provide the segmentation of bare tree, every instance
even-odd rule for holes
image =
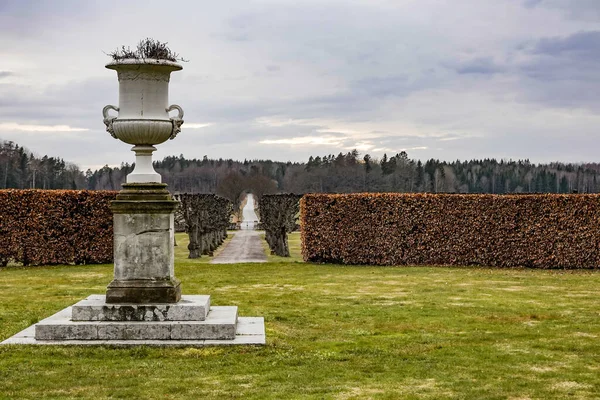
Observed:
[[[246,182],[242,175],[236,171],[230,171],[225,177],[221,179],[216,189],[217,194],[231,201],[233,206],[234,213],[240,218],[241,208],[241,201],[246,190]]]

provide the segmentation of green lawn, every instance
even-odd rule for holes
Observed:
[[[241,316],[265,316],[267,331],[266,347],[226,347],[198,349],[37,347],[33,346],[0,346],[0,399],[77,398],[203,399],[207,398],[282,399],[294,398],[337,399],[446,399],[596,399],[600,397],[600,272],[574,271],[497,270],[476,268],[392,267],[358,267],[314,265],[271,258],[267,264],[210,265],[204,257],[199,260],[186,260],[183,239],[179,234],[176,267],[185,294],[211,294],[213,305],[238,305]],[[0,269],[0,341],[5,339],[26,327],[91,294],[103,292],[112,275],[111,265]],[[298,261],[299,237],[293,234],[291,247]]]

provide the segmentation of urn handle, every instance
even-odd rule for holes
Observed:
[[[183,109],[179,106],[174,104],[166,108],[167,113],[176,110],[178,111],[178,115],[169,119],[172,121],[173,126],[173,130],[171,135],[169,139],[174,139],[181,130],[181,126],[184,122],[183,118],[184,114],[184,113]]]
[[[119,112],[119,108],[112,105],[106,105],[103,109],[102,114],[103,112],[103,121],[106,126],[106,130],[113,138],[117,139],[113,129],[113,121],[118,117],[114,116],[109,116],[108,111],[112,109],[113,110],[117,112]]]

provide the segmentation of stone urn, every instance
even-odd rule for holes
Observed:
[[[127,177],[127,183],[161,183],[161,177],[154,169],[152,163],[152,152],[156,150],[156,145],[175,138],[180,131],[183,123],[183,109],[177,105],[169,105],[168,91],[171,72],[181,70],[183,66],[173,61],[153,59],[123,59],[106,64],[106,68],[117,71],[119,83],[119,106],[109,105],[105,106],[103,110],[103,116],[106,129],[113,137],[133,146],[132,150],[136,155],[135,169]],[[119,114],[115,116],[109,114],[110,109],[115,111]],[[177,111],[177,115],[172,117],[168,114],[172,111]]]
[[[118,59],[105,67],[117,71],[119,83],[119,106],[108,105],[103,108],[104,123],[108,132],[115,138],[133,146],[136,157],[135,168],[127,177],[127,181],[111,205],[114,228],[114,279],[107,287],[106,302],[115,304],[128,303],[144,304],[153,303],[177,303],[181,297],[180,281],[174,275],[174,211],[179,203],[173,199],[152,164],[152,152],[156,150],[154,146],[174,138],[180,131],[183,120],[183,110],[177,105],[169,105],[168,92],[171,71],[181,70],[182,66],[172,61],[143,58],[135,59]],[[110,110],[116,111],[118,115],[109,115]],[[173,116],[168,115],[172,111],[178,112]]]

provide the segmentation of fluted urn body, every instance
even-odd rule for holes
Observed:
[[[174,62],[165,60],[147,59],[126,59],[107,63],[106,68],[115,70],[118,76],[119,84],[119,107],[108,105],[103,109],[104,122],[109,133],[115,138],[134,146],[132,150],[136,152],[136,166],[133,172],[127,176],[127,183],[161,183],[161,177],[153,170],[151,153],[157,149],[153,146],[174,138],[180,131],[183,120],[183,110],[178,105],[169,105],[168,91],[171,72],[181,70],[182,66]],[[118,112],[117,116],[109,116],[109,109]],[[170,111],[177,111],[177,115],[173,117],[168,116]]]

